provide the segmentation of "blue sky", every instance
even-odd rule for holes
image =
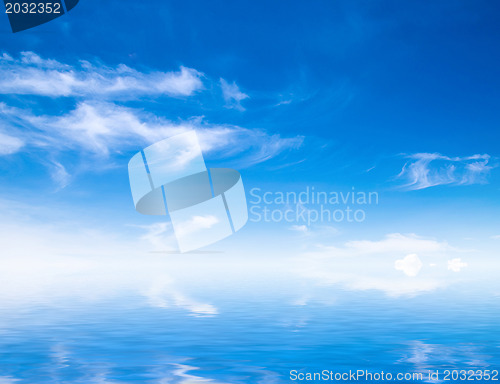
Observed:
[[[196,129],[203,145],[207,166],[229,166],[241,171],[247,191],[255,187],[271,191],[301,191],[309,185],[325,191],[377,191],[381,203],[367,208],[367,220],[362,223],[324,223],[305,228],[299,223],[250,223],[238,234],[216,246],[231,250],[241,247],[259,254],[326,255],[346,254],[352,257],[382,253],[393,266],[406,259],[410,278],[417,263],[410,255],[442,254],[443,261],[465,259],[469,254],[495,256],[499,242],[499,178],[498,161],[500,89],[498,7],[494,2],[445,1],[437,3],[386,1],[353,2],[253,1],[237,2],[140,2],[82,0],[72,12],[43,26],[12,35],[6,15],[0,25],[0,198],[4,212],[4,237],[26,227],[26,235],[18,240],[23,244],[48,238],[68,245],[62,248],[73,254],[118,252],[116,246],[123,237],[139,250],[164,249],[163,238],[171,238],[171,228],[161,219],[141,216],[135,212],[129,190],[127,164],[131,156],[147,145],[187,129]],[[103,239],[89,246],[87,238],[101,239],[107,233],[115,240]],[[440,286],[425,280],[422,290]],[[382,291],[394,294],[397,288],[384,286]],[[412,279],[404,293],[419,285]]]

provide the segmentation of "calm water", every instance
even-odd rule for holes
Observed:
[[[494,296],[482,298],[480,292],[462,291],[449,288],[432,295],[424,294],[417,297],[391,298],[377,292],[355,293],[339,290],[333,303],[290,304],[285,293],[242,295],[237,299],[227,291],[215,297],[205,297],[199,300],[211,299],[211,306],[197,304],[152,306],[141,296],[124,296],[107,300],[66,302],[57,304],[35,303],[3,311],[0,332],[0,383],[244,383],[290,383],[290,371],[317,372],[325,369],[340,372],[360,369],[375,372],[423,372],[450,369],[499,369],[500,351],[499,299]],[[173,302],[179,304],[188,300],[178,296]]]

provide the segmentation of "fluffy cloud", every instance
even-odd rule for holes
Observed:
[[[441,185],[460,185],[481,184],[487,182],[487,178],[493,166],[489,164],[491,157],[486,154],[463,157],[450,157],[435,153],[418,153],[407,157],[411,160],[405,164],[401,172],[397,177],[406,181],[402,188],[410,190],[418,190]]]
[[[456,259],[449,260],[448,263],[448,270],[450,270],[454,272],[460,272],[462,268],[464,268],[468,266],[468,264],[464,262],[462,262],[461,258],[454,258]]]
[[[221,77],[220,83],[227,109],[228,108],[233,108],[242,111],[246,109],[241,105],[241,101],[249,97],[248,95],[240,91],[239,87],[237,86],[235,82],[231,84],[222,78]]]
[[[216,216],[210,215],[204,216],[195,216],[187,221],[181,222],[178,227],[176,231],[176,235],[180,237],[185,237],[194,236],[201,231],[211,228],[219,222],[219,220]]]
[[[181,67],[178,71],[166,72],[155,71],[146,73],[140,72],[123,64],[113,68],[102,65],[94,65],[85,61],[80,62],[79,66],[75,67],[53,60],[46,60],[32,52],[23,52],[18,60],[6,55],[0,56],[0,94],[12,94],[35,95],[55,97],[123,97],[128,99],[143,95],[189,96],[203,88],[202,78],[203,74],[191,68]]]
[[[404,272],[408,276],[413,277],[417,276],[421,269],[423,264],[417,254],[411,254],[402,259],[395,261],[395,269]]]

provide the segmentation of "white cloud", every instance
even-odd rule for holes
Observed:
[[[0,376],[0,384],[14,384],[20,381],[20,379],[18,379],[6,376],[2,376],[1,378]]]
[[[270,250],[268,245],[252,242],[222,245],[221,253],[177,255],[169,249],[176,249],[170,225],[165,223],[147,226],[128,225],[122,217],[102,219],[101,207],[73,207],[69,211],[65,206],[37,204],[28,206],[15,201],[0,201],[0,209],[4,219],[0,224],[0,242],[2,249],[0,256],[0,308],[30,308],[37,304],[46,303],[56,306],[91,306],[111,300],[133,306],[149,305],[159,309],[184,311],[192,316],[213,316],[220,312],[219,303],[229,291],[233,298],[244,301],[248,295],[302,305],[315,302],[334,305],[336,297],[344,295],[344,291],[362,291],[373,290],[394,297],[419,295],[460,282],[476,287],[484,283],[490,284],[497,294],[496,276],[490,262],[474,266],[483,270],[476,275],[450,273],[446,267],[447,260],[459,257],[458,250],[448,249],[445,254],[430,252],[419,252],[419,256],[427,263],[436,262],[437,268],[423,268],[417,276],[411,278],[394,269],[395,261],[408,254],[395,249],[390,254],[374,253],[362,255],[350,249],[350,257],[338,257],[325,247],[318,248],[316,253],[302,254],[296,246],[273,236],[278,247]],[[335,249],[345,249],[345,243]]]
[[[114,163],[109,157],[141,149],[153,143],[189,130],[196,130],[204,153],[208,153],[212,161],[224,160],[226,165],[241,169],[261,163],[301,147],[304,141],[303,136],[287,137],[269,133],[257,128],[249,129],[231,125],[216,125],[205,122],[202,117],[174,121],[148,113],[141,109],[130,108],[108,100],[115,98],[122,101],[144,96],[190,96],[203,88],[202,73],[182,66],[178,72],[141,72],[121,64],[114,68],[82,61],[74,66],[50,59],[45,59],[32,52],[24,52],[17,59],[6,54],[0,55],[0,94],[28,94],[51,97],[67,96],[76,99],[74,108],[60,115],[46,114],[40,115],[28,109],[12,107],[0,101],[0,119],[4,120],[0,132],[0,156],[28,152],[32,155],[42,157],[39,161],[47,166],[52,179],[62,188],[72,180],[73,173],[113,167]],[[241,107],[240,101],[247,97],[233,84],[220,80],[226,102],[237,108]],[[70,165],[64,159],[65,153],[72,156]],[[45,160],[48,153],[51,161]]]
[[[65,167],[60,163],[56,161],[54,161],[53,163],[52,161],[51,177],[56,183],[57,184],[59,189],[62,189],[69,185],[71,180],[71,176],[67,171]]]
[[[395,261],[395,269],[402,271],[408,276],[413,277],[417,276],[421,269],[423,264],[417,254],[409,254],[404,259],[400,259]]]
[[[145,240],[152,245],[155,251],[175,251],[178,249],[177,242],[173,233],[173,228],[171,222],[159,222],[144,226],[139,226],[147,232],[141,236],[141,240]]]
[[[241,101],[249,97],[248,95],[240,91],[239,87],[237,86],[235,82],[231,84],[222,78],[221,77],[220,83],[227,109],[228,108],[233,108],[242,111],[246,109],[241,105]]]
[[[352,259],[343,261],[329,257],[325,254],[319,254],[314,257],[308,257],[299,262],[297,273],[317,285],[324,286],[335,286],[342,290],[353,291],[379,291],[391,297],[414,296],[446,287],[449,283],[442,278],[438,278],[431,276],[401,276],[401,273],[394,268],[395,262],[392,257],[381,257],[376,259],[363,257],[356,257]]]
[[[181,67],[178,71],[166,72],[155,72],[143,73],[122,64],[114,68],[107,67],[103,65],[93,65],[88,62],[82,61],[79,66],[75,67],[53,60],[46,60],[32,52],[23,52],[18,60],[7,55],[0,57],[0,94],[24,94],[57,97],[117,97],[129,99],[142,95],[190,96],[203,88],[202,78],[203,74],[191,68]]]
[[[316,251],[306,253],[300,262],[299,273],[319,284],[330,285],[339,285],[345,289],[357,291],[374,290],[381,291],[388,295],[397,297],[405,295],[412,296],[425,292],[429,292],[448,285],[444,268],[439,269],[430,269],[422,273],[423,264],[420,257],[424,257],[430,261],[438,261],[450,254],[455,254],[463,251],[452,247],[446,242],[423,238],[416,235],[407,235],[395,233],[387,235],[379,240],[369,240],[347,241],[341,246],[333,246],[317,245]]]
[[[448,263],[448,270],[450,270],[454,272],[460,272],[461,270],[462,269],[468,266],[468,264],[464,262],[462,262],[461,258],[454,258],[456,259],[449,260]]]
[[[491,236],[491,239],[497,240],[500,239],[500,235],[494,235],[496,236]]]
[[[303,233],[307,233],[308,231],[308,227],[305,225],[292,225],[289,229],[293,231]]]
[[[347,241],[343,247],[327,246],[323,247],[323,250],[333,256],[342,256],[347,257],[359,255],[390,254],[413,253],[440,253],[454,249],[445,242],[441,242],[431,239],[422,238],[414,234],[404,234],[397,233],[386,235],[384,239],[375,241],[367,240]]]
[[[155,142],[189,130],[196,130],[203,152],[213,151],[216,158],[229,158],[239,156],[240,165],[244,167],[267,161],[289,150],[297,149],[303,144],[304,138],[299,136],[284,138],[279,135],[270,135],[260,129],[248,129],[236,126],[224,125],[211,125],[198,119],[181,122],[174,122],[151,115],[142,111],[105,102],[81,102],[70,112],[61,116],[52,116],[48,115],[36,116],[29,112],[0,103],[0,113],[7,125],[10,121],[13,131],[15,125],[24,127],[23,133],[17,132],[20,139],[25,141],[25,147],[33,147],[58,153],[77,150],[93,153],[99,157],[107,157],[111,154],[133,149],[136,150]]]
[[[215,216],[211,215],[204,216],[195,216],[187,221],[182,222],[177,225],[175,231],[177,236],[182,238],[185,237],[196,236],[196,234],[202,230],[209,229],[218,223],[219,223],[219,219]]]
[[[442,185],[460,185],[483,184],[487,182],[487,177],[494,166],[488,164],[491,158],[488,154],[478,155],[480,154],[464,157],[450,157],[435,153],[418,153],[407,157],[411,160],[405,164],[398,177],[407,181],[402,187],[409,190],[417,190]]]
[[[0,132],[0,156],[8,155],[13,154],[19,152],[24,145],[24,141],[19,138],[5,134]]]
[[[90,103],[84,102],[77,105],[77,108],[62,116],[26,116],[25,120],[33,126],[43,130],[44,134],[42,140],[45,140],[48,145],[57,147],[61,141],[70,149],[78,149],[88,151],[103,156],[108,156],[110,151],[117,151],[126,149],[139,139],[143,143],[149,143],[189,129],[189,124],[175,124],[169,121],[161,121],[150,116],[142,116],[150,120],[150,124],[143,121],[139,112],[132,109],[108,103]]]

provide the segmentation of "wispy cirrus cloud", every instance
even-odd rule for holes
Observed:
[[[226,108],[233,108],[242,111],[246,110],[241,104],[242,100],[249,98],[248,95],[240,91],[238,85],[234,82],[231,84],[222,78],[220,80],[220,84],[223,94],[224,99],[226,103]]]
[[[60,116],[46,115],[36,115],[27,110],[7,106],[0,102],[0,116],[8,127],[9,137],[12,143],[9,153],[23,150],[23,146],[54,152],[79,151],[106,158],[116,153],[136,149],[174,135],[191,130],[196,130],[203,150],[213,152],[216,158],[229,158],[238,156],[241,167],[265,162],[287,151],[299,148],[304,143],[304,137],[298,136],[286,138],[276,134],[271,135],[262,130],[245,128],[231,125],[212,125],[199,118],[175,122],[155,116],[144,111],[111,103],[99,101],[100,102],[81,102],[72,110]]]
[[[67,171],[65,167],[60,163],[56,161],[52,161],[54,162],[51,162],[51,177],[53,181],[57,184],[59,189],[62,189],[69,185],[71,181],[71,176]]]
[[[13,154],[19,152],[24,145],[24,141],[17,137],[11,136],[5,133],[0,132],[0,156]]]
[[[438,153],[418,153],[412,155],[406,156],[409,160],[403,167],[397,178],[407,182],[401,187],[408,190],[418,190],[441,185],[461,185],[482,184],[487,183],[487,178],[494,166],[490,164],[491,156],[487,154],[479,154],[463,157],[451,157],[442,155]]]
[[[141,108],[127,106],[127,102],[142,96],[188,97],[203,89],[203,73],[182,66],[178,71],[167,72],[153,71],[139,71],[123,65],[113,67],[81,61],[78,65],[69,65],[56,60],[46,59],[32,52],[23,52],[17,59],[7,54],[0,55],[0,92],[12,106],[0,101],[0,156],[29,153],[34,156],[39,156],[39,162],[46,165],[53,180],[62,188],[72,182],[72,169],[84,163],[87,170],[103,164],[102,160],[131,151],[136,151],[150,144],[189,130],[196,130],[204,153],[209,152],[212,160],[230,159],[234,166],[241,168],[265,162],[302,146],[304,140],[303,136],[285,137],[258,129],[250,129],[233,125],[207,123],[202,117],[193,116],[173,120],[144,111],[148,101],[142,98]],[[36,110],[41,106],[36,103],[19,107],[16,99],[8,96],[20,94],[51,98],[65,97],[71,106],[65,111],[44,108],[42,113]],[[230,84],[220,79],[226,106],[242,109],[240,101],[249,96],[241,92],[235,83]],[[71,164],[67,164],[63,158],[65,154],[72,157]]]
[[[468,266],[468,264],[464,262],[462,262],[461,258],[456,258],[448,261],[448,270],[450,270],[454,272],[459,272],[464,268]]]
[[[12,377],[7,376],[3,376],[1,377],[0,378],[0,384],[14,384],[18,382],[20,380]]]
[[[0,55],[0,94],[15,94],[57,97],[119,97],[128,99],[143,95],[189,96],[203,89],[202,74],[194,69],[181,66],[178,71],[163,72],[159,71],[141,72],[122,64],[114,68],[103,65],[96,65],[86,61],[80,61],[79,66],[73,66],[49,59],[44,59],[32,52],[22,52],[19,58],[14,58],[6,54]]]

